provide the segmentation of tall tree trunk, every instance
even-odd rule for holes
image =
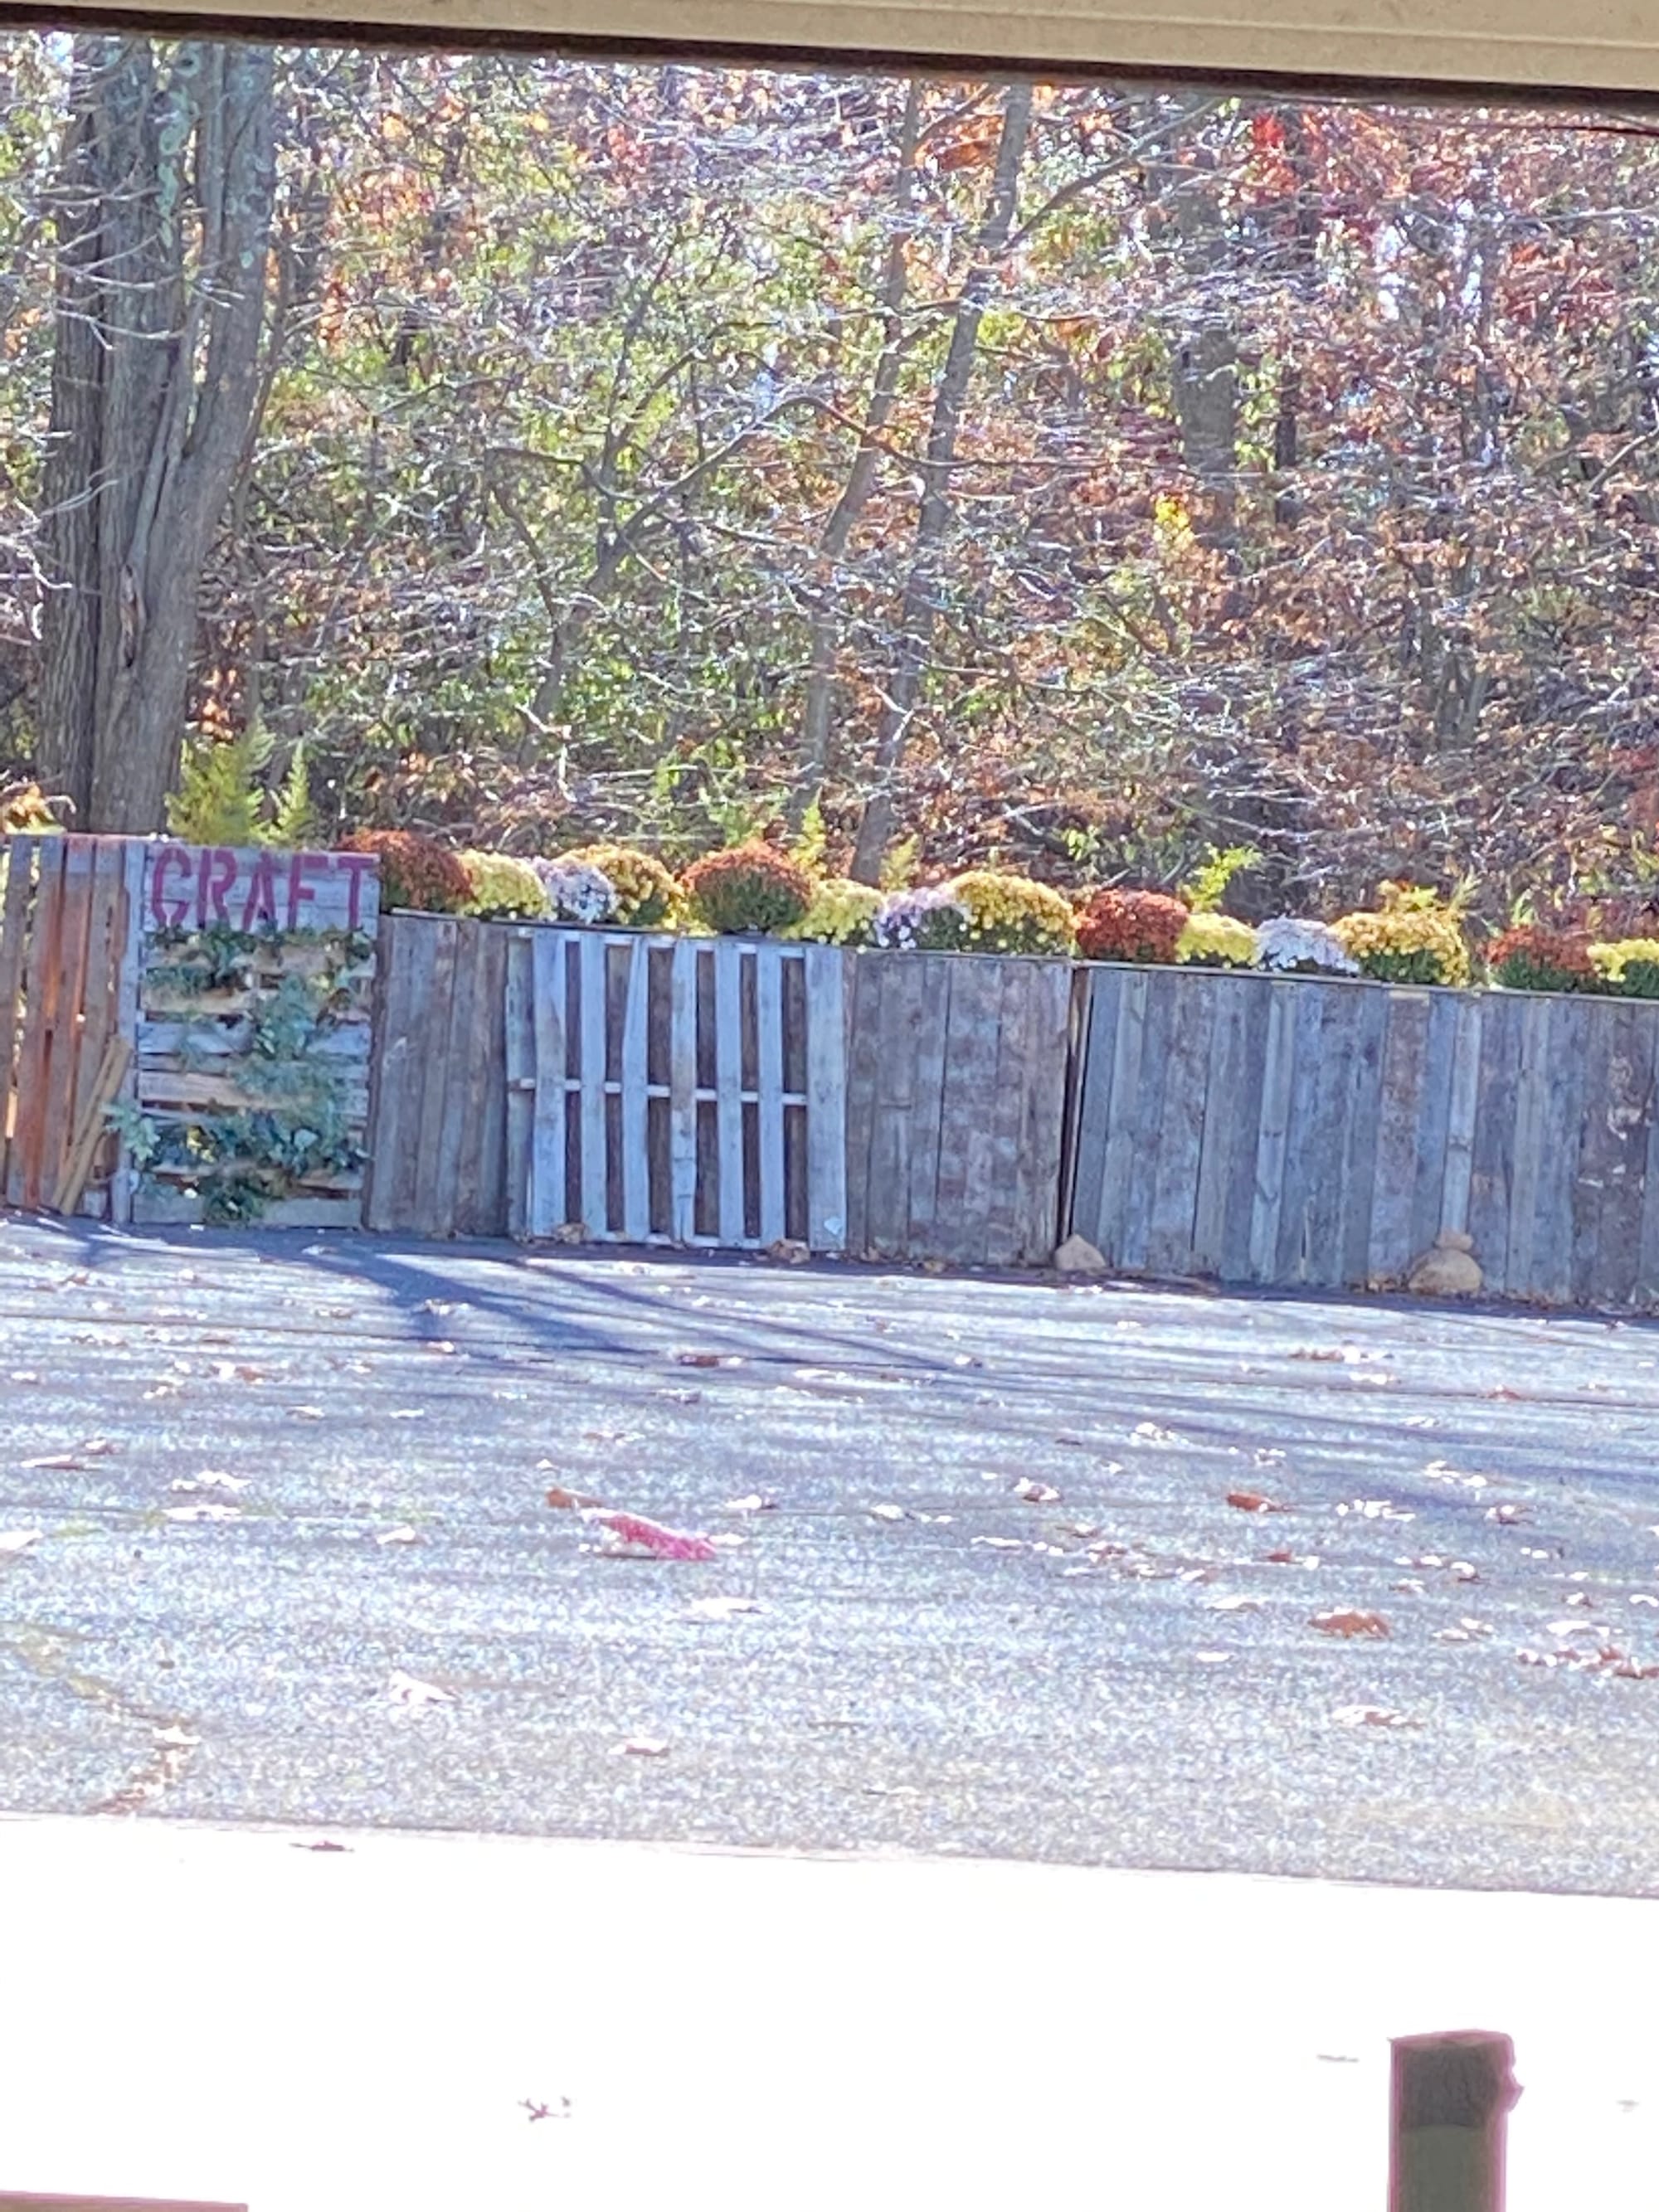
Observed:
[[[896,402],[904,341],[903,308],[908,283],[907,251],[914,195],[921,100],[920,80],[908,80],[901,120],[895,188],[895,216],[887,246],[880,290],[883,335],[861,434],[845,485],[823,530],[809,623],[808,661],[799,741],[799,771],[789,808],[791,824],[797,829],[821,790],[830,763],[830,725],[842,637],[837,572],[875,486],[880,442]]]
[[[1018,82],[1007,89],[990,198],[966,279],[955,304],[946,360],[935,393],[926,453],[921,469],[922,489],[902,614],[897,659],[885,705],[876,755],[876,782],[862,811],[852,870],[855,880],[877,884],[895,822],[893,783],[902,758],[929,662],[937,619],[945,545],[953,511],[950,486],[985,307],[996,265],[1012,232],[1032,109],[1032,87]]]
[[[76,40],[71,102],[57,199],[58,276],[50,446],[45,474],[46,599],[44,617],[40,756],[45,781],[73,798],[82,828],[143,835],[160,827],[182,738],[196,641],[198,592],[214,532],[246,454],[257,404],[275,199],[273,53],[267,48],[185,42],[167,53],[145,40],[92,35]]]
[[[1237,289],[1230,283],[1228,229],[1214,155],[1198,132],[1198,122],[1214,105],[1211,95],[1182,94],[1168,155],[1173,179],[1160,215],[1170,231],[1182,278],[1171,348],[1171,397],[1187,467],[1197,482],[1201,497],[1195,523],[1199,534],[1211,544],[1231,548],[1237,537],[1238,342],[1232,303]]]

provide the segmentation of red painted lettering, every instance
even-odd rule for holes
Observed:
[[[234,849],[203,848],[200,853],[198,869],[197,918],[198,927],[205,927],[210,921],[228,922],[224,895],[236,879],[238,859]]]
[[[316,860],[325,861],[325,856],[295,852],[289,858],[288,927],[292,931],[299,927],[299,908],[301,902],[315,900],[314,890],[304,883],[304,872],[308,863]]]
[[[254,863],[240,925],[243,932],[250,932],[258,925],[276,928],[277,922],[276,897],[272,857],[269,850],[261,848]]]
[[[184,922],[189,904],[188,893],[169,901],[165,888],[167,872],[176,866],[187,878],[191,868],[191,859],[187,848],[175,845],[162,848],[152,855],[150,864],[151,913],[157,928],[178,927]]]
[[[359,928],[362,919],[362,890],[364,881],[376,867],[377,862],[372,854],[341,853],[331,856],[335,867],[347,872],[349,878],[348,929],[354,931]]]

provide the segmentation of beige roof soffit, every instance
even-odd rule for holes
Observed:
[[[210,9],[183,0],[125,0],[113,8],[66,0],[0,0],[0,20],[73,21],[83,15],[113,21],[261,26],[291,35],[385,34],[428,44],[574,40],[620,50],[706,51],[855,62],[994,64],[1036,69],[1140,71],[1503,89],[1541,94],[1659,94],[1659,0],[1024,0],[995,9],[966,0],[221,0]]]

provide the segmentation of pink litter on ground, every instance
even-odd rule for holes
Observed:
[[[641,1516],[621,1511],[605,1511],[594,1516],[599,1525],[626,1542],[638,1545],[660,1558],[684,1560],[713,1560],[719,1557],[718,1549],[708,1538],[700,1534],[675,1531]]]

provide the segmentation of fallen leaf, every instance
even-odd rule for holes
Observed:
[[[1239,1490],[1226,1493],[1226,1504],[1237,1510],[1255,1513],[1287,1511],[1288,1508],[1261,1493],[1249,1491]]]
[[[423,1348],[434,1354],[446,1356],[455,1355],[459,1348],[454,1342],[446,1340],[435,1340],[426,1342]]]
[[[656,1558],[694,1561],[710,1560],[719,1556],[715,1547],[707,1536],[699,1533],[676,1531],[637,1515],[601,1510],[593,1515],[599,1524],[615,1540],[616,1548],[636,1547]]]
[[[1052,1486],[1025,1477],[1017,1481],[1014,1486],[1014,1494],[1025,1502],[1045,1504],[1052,1504],[1060,1503],[1060,1492]]]
[[[1387,1638],[1390,1632],[1383,1617],[1377,1613],[1348,1609],[1337,1609],[1313,1616],[1309,1624],[1324,1633],[1347,1638]]]
[[[1180,1443],[1182,1440],[1176,1433],[1150,1420],[1143,1420],[1136,1425],[1131,1432],[1130,1441],[1145,1444],[1174,1445]]]
[[[0,1531],[0,1558],[20,1556],[41,1538],[42,1532],[38,1529]]]
[[[680,1352],[673,1355],[674,1363],[687,1367],[700,1369],[715,1369],[742,1364],[740,1356],[703,1352]]]
[[[453,1694],[439,1686],[416,1678],[400,1670],[392,1670],[386,1686],[386,1695],[392,1703],[412,1706],[422,1706],[440,1702],[453,1702]]]
[[[1391,1728],[1408,1727],[1419,1725],[1397,1711],[1364,1705],[1350,1705],[1336,1709],[1331,1717],[1334,1722],[1345,1726],[1372,1726]]]
[[[324,1408],[316,1406],[305,1405],[294,1407],[289,1409],[289,1418],[295,1419],[318,1420],[325,1418]]]
[[[248,1384],[259,1384],[270,1379],[266,1371],[251,1364],[221,1361],[215,1364],[215,1380],[222,1382],[235,1381]]]
[[[550,2118],[568,2119],[571,2113],[571,2100],[568,2095],[561,2099],[561,2108],[556,2113],[548,2103],[527,2099],[520,2100],[521,2107],[526,2110],[532,2122]]]
[[[352,1848],[331,1839],[322,1839],[313,1842],[293,1842],[289,1847],[319,1853],[346,1853]]]
[[[687,1606],[678,1617],[692,1620],[722,1621],[740,1614],[758,1613],[765,1608],[756,1601],[749,1598],[728,1596],[713,1596],[695,1601]]]
[[[573,1492],[555,1485],[548,1490],[545,1495],[545,1501],[550,1506],[561,1510],[589,1510],[599,1508],[603,1502],[581,1493]]]
[[[1522,1523],[1528,1517],[1524,1508],[1516,1503],[1502,1502],[1488,1508],[1484,1517],[1488,1521],[1503,1526],[1511,1526]]]
[[[82,1443],[78,1447],[79,1453],[87,1457],[102,1457],[112,1455],[118,1449],[113,1442],[103,1437],[94,1437]]]

